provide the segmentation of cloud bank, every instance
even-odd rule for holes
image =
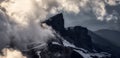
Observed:
[[[1,17],[0,19],[2,24],[1,24],[0,28],[3,28],[3,30],[5,31],[1,33],[2,35],[4,32],[4,35],[7,35],[3,37],[5,38],[7,37],[8,41],[6,41],[5,45],[7,45],[12,39],[16,44],[17,47],[21,49],[25,49],[27,44],[33,42],[41,42],[43,43],[47,41],[49,37],[54,37],[53,31],[50,26],[46,29],[44,29],[40,26],[40,22],[41,22],[45,20],[51,16],[52,16],[58,13],[63,12],[75,14],[77,14],[81,12],[81,10],[85,10],[83,11],[86,12],[90,11],[96,16],[98,20],[104,20],[107,15],[108,15],[106,11],[105,6],[106,4],[111,5],[116,5],[120,3],[116,3],[116,0],[0,0],[0,11]],[[3,19],[3,23],[2,21]],[[4,28],[2,27],[6,27]],[[13,39],[14,38],[16,39]]]

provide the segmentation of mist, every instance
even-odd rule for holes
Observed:
[[[76,15],[82,12],[86,13],[90,11],[91,12],[92,12],[97,20],[103,21],[104,20],[109,20],[104,18],[108,17],[106,16],[108,15],[105,8],[105,4],[114,5],[118,5],[115,2],[115,0],[110,0],[110,2],[105,0],[60,0],[41,0],[0,0],[0,17],[1,23],[0,27],[3,31],[0,32],[0,36],[3,36],[0,40],[3,40],[4,44],[0,45],[4,47],[5,47],[9,44],[11,40],[15,43],[16,47],[23,50],[28,48],[26,46],[31,43],[35,42],[37,43],[39,42],[44,43],[48,40],[50,40],[47,38],[51,38],[54,37],[53,31],[55,31],[49,26],[44,25],[48,28],[44,29],[44,28],[40,26],[41,22],[54,15],[63,12],[61,13],[66,13]],[[81,19],[79,20],[83,20],[85,19]],[[71,20],[76,20],[74,19],[73,19]]]

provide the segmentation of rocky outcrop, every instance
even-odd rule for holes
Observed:
[[[57,31],[61,32],[66,29],[64,27],[64,23],[63,14],[61,13],[57,15],[52,17],[42,23],[45,23],[50,26],[52,26],[53,29]]]
[[[66,40],[70,41],[71,39],[71,43],[72,43],[77,46],[77,47],[86,49],[90,51],[92,50],[92,43],[91,38],[88,34],[88,32],[87,28],[86,28],[79,26],[74,26],[76,27],[71,27],[66,30],[67,32],[67,37],[69,37],[69,39],[67,38]]]
[[[50,40],[47,42],[45,43],[48,44],[44,47],[40,47],[32,49],[30,47],[30,50],[26,52],[22,52],[28,55],[31,55],[27,57],[32,58],[110,58],[110,54],[106,53],[100,53],[93,51],[92,41],[90,36],[88,34],[88,29],[84,27],[78,26],[66,28],[64,26],[64,21],[62,13],[61,13],[57,15],[52,17],[49,19],[41,23],[44,23],[52,27],[55,31],[55,36],[57,37],[54,37],[60,40]],[[37,45],[39,46],[38,43]],[[33,45],[32,47],[34,47]]]
[[[64,23],[63,14],[61,13],[57,15],[52,17],[49,19],[43,22],[50,26],[52,26],[53,29],[57,32],[63,37],[65,38],[63,39],[65,39],[71,43],[77,46],[77,47],[84,48],[88,50],[92,50],[92,43],[91,38],[88,34],[88,29],[84,27],[78,26],[66,28],[64,27]]]

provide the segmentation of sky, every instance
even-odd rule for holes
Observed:
[[[83,26],[89,29],[90,30],[95,31],[101,29],[107,29],[120,30],[120,18],[119,18],[120,13],[119,8],[120,10],[120,0],[0,0],[0,41],[1,39],[0,46],[0,50],[8,45],[12,41],[14,42],[16,47],[21,50],[25,50],[27,49],[27,45],[34,43],[40,43],[45,44],[49,39],[54,38],[55,38],[54,31],[50,26],[44,25],[45,29],[41,26],[40,27],[41,22],[48,19],[50,17],[55,15],[59,13],[63,13],[64,15],[65,21],[65,25],[66,27],[80,25],[78,26]]]
[[[77,14],[74,14],[64,13],[65,23],[66,23],[65,26],[67,27],[74,26],[78,25],[76,26],[83,26],[89,29],[89,30],[96,31],[101,29],[105,29],[118,30],[119,32],[120,28],[119,25],[120,27],[119,23],[120,25],[120,20],[119,22],[120,18],[120,10],[119,12],[120,8],[120,4],[116,5],[106,4],[105,5],[104,9],[106,12],[105,16],[101,17],[104,19],[98,19],[98,18],[94,13],[92,10],[88,11],[81,10],[81,12]]]
[[[82,26],[88,28],[89,30],[96,31],[100,29],[108,29],[115,30],[119,30],[119,28],[118,21],[114,19],[108,21],[106,20],[100,21],[102,20],[97,20],[96,16],[94,14],[90,13],[86,13],[84,14],[80,13],[76,15],[72,14],[64,13],[65,25],[65,27],[69,27],[73,26],[71,27],[76,26]]]
[[[119,19],[118,18],[120,13],[119,11],[120,7],[119,3],[120,4],[119,0],[60,0],[62,1],[56,0],[27,0],[23,1],[25,0],[0,0],[1,9],[4,10],[7,15],[13,18],[16,18],[12,21],[15,21],[20,24],[18,25],[22,25],[24,26],[28,24],[26,21],[43,21],[52,16],[62,12],[63,14],[64,12],[65,24],[66,27],[79,25],[82,26],[86,27],[91,30],[94,31],[101,29],[108,29],[119,30],[119,26],[118,21]]]
[[[26,45],[33,42],[37,43],[41,42],[43,43],[47,41],[49,37],[50,38],[56,37],[55,36],[51,27],[45,25],[46,29],[42,28],[42,26],[40,26],[41,22],[42,22],[50,17],[62,12],[64,15],[65,21],[65,25],[66,27],[71,26],[75,26],[77,25],[86,27],[90,30],[95,31],[101,29],[110,29],[119,30],[120,22],[119,15],[120,13],[118,9],[120,9],[119,6],[119,0],[0,0],[0,29],[3,31],[0,31],[1,39],[4,41],[0,43],[2,43],[2,46],[4,46],[10,43],[11,39],[13,41],[15,41],[16,45],[18,48],[23,49],[27,49]],[[15,39],[12,39],[13,38]]]

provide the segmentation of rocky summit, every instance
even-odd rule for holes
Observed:
[[[43,47],[45,45],[41,46],[40,44],[32,45],[31,46],[29,51],[23,51],[23,54],[27,55],[28,58],[111,58],[112,55],[110,53],[102,51],[97,51],[93,44],[91,36],[87,33],[90,31],[86,28],[81,26],[70,27],[66,28],[64,26],[64,21],[63,14],[62,13],[58,14],[55,16],[54,16],[43,22],[42,23],[48,24],[46,25],[53,27],[51,28],[55,31],[54,35],[55,33],[55,38],[57,39],[49,40],[50,41],[46,42],[47,46]],[[32,48],[35,47],[37,48]],[[41,47],[43,48],[40,48]]]

